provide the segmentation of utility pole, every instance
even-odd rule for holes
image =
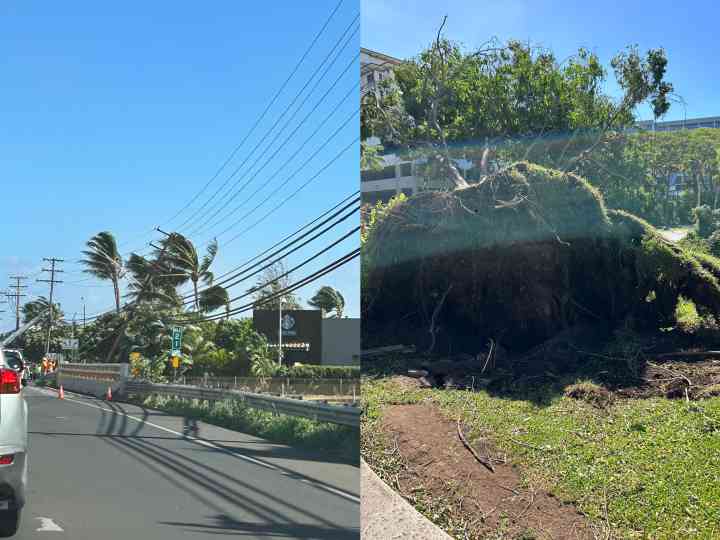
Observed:
[[[21,280],[28,280],[27,276],[15,275],[17,276],[10,276],[9,275],[10,279],[17,281],[15,285],[8,286],[16,291],[8,296],[14,297],[16,314],[16,332],[20,326],[20,309],[21,303],[20,298],[27,295],[22,293],[22,289],[28,288],[26,285],[21,285]]]
[[[42,271],[50,273],[50,280],[45,280],[37,279],[38,282],[45,282],[50,284],[49,305],[49,321],[45,355],[49,353],[52,329],[53,321],[53,301],[54,285],[57,283],[62,283],[62,281],[55,279],[55,274],[64,272],[64,271],[56,268],[56,264],[65,261],[62,259],[56,258],[43,258],[44,261],[51,263],[51,269],[43,268]]]
[[[82,326],[84,330],[86,323],[86,306],[84,297],[81,297],[81,299],[83,306],[83,321]]]

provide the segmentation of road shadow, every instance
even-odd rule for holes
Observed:
[[[154,442],[145,437],[127,436],[127,422],[121,406],[116,403],[106,403],[113,412],[106,413],[122,419],[107,424],[113,426],[113,432],[106,432],[101,439],[115,448],[131,456],[178,488],[187,492],[219,516],[225,515],[227,504],[237,509],[239,516],[253,515],[262,523],[246,522],[232,518],[216,523],[211,534],[238,533],[243,526],[251,533],[256,535],[270,535],[272,531],[302,531],[304,527],[308,535],[296,537],[335,538],[359,538],[359,529],[345,526],[325,517],[323,510],[311,511],[283,496],[275,494],[268,488],[242,480],[223,470],[188,456],[183,451]],[[345,517],[354,516],[357,512],[358,503],[344,501],[348,509]],[[279,469],[275,473],[282,477],[294,477],[299,480],[308,480],[299,475],[291,475]],[[195,527],[206,527],[206,524],[191,524]],[[330,498],[339,496],[325,491]],[[321,489],[309,485],[307,489]],[[245,460],[246,465],[255,466]],[[179,437],[173,440],[184,440]]]
[[[226,515],[208,516],[215,524],[210,524],[186,522],[160,522],[161,524],[182,527],[191,532],[202,532],[206,534],[225,535],[250,535],[254,537],[262,537],[330,540],[359,539],[360,535],[359,529],[349,529],[339,532],[337,528],[331,528],[306,525],[289,525],[279,526],[275,524],[271,525],[240,521]]]

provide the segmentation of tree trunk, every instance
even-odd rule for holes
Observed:
[[[120,312],[120,297],[119,286],[117,278],[113,279],[114,292],[116,308],[116,313],[119,314]]]
[[[197,280],[193,280],[194,297],[195,311],[199,311],[199,302],[198,293]]]
[[[108,354],[106,359],[106,363],[111,363],[113,357],[118,347],[120,340],[123,335],[125,330],[129,323],[129,316],[128,319],[123,322],[118,329],[118,333]]]

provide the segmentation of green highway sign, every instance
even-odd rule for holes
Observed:
[[[171,354],[174,356],[179,356],[181,353],[181,348],[183,331],[182,327],[172,327],[172,347]]]

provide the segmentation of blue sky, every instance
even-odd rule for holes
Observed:
[[[471,49],[476,48],[494,36],[501,40],[518,39],[547,47],[554,51],[559,59],[563,59],[584,47],[597,53],[607,67],[614,54],[628,45],[636,44],[642,49],[665,47],[669,60],[667,78],[686,102],[687,118],[720,115],[720,93],[717,86],[717,75],[720,71],[720,57],[718,44],[720,5],[709,0],[694,1],[689,3],[664,0],[585,2],[573,0],[488,0],[481,2],[470,0],[448,0],[441,2],[430,0],[362,0],[362,45],[401,58],[412,57],[428,45],[435,36],[444,15],[448,15],[445,35]],[[683,119],[685,111],[682,105],[676,104],[665,119]],[[638,116],[644,119],[651,118],[649,107],[638,110]],[[616,85],[608,84],[608,92],[616,93]]]
[[[8,287],[8,274],[27,273],[30,297],[47,293],[47,284],[35,282],[44,257],[62,257],[68,261],[56,294],[68,319],[81,316],[84,296],[88,315],[112,306],[112,286],[87,279],[77,261],[86,239],[101,230],[115,232],[123,251],[146,249],[147,242],[161,238],[151,230],[158,225],[167,230],[179,229],[200,244],[239,221],[220,237],[216,274],[230,270],[358,190],[358,129],[357,56],[360,37],[351,23],[358,13],[358,0],[345,0],[274,105],[228,166],[190,208],[173,221],[169,219],[200,191],[243,138],[289,74],[339,1],[319,0],[308,3],[286,2],[272,5],[222,0],[204,4],[171,1],[102,3],[80,0],[64,3],[11,0],[0,3],[0,177],[3,205],[0,214],[0,290]],[[322,283],[335,286],[345,294],[348,315],[359,316],[359,265],[356,261],[299,292],[306,301]],[[347,28],[347,45],[311,95],[312,82],[255,154],[249,153],[280,116]],[[247,158],[247,162],[202,212],[217,208],[232,195],[231,186],[251,181],[204,229],[195,212]],[[310,184],[251,231],[243,232],[345,148],[345,152]],[[288,268],[340,236],[359,222],[352,220],[285,261]],[[293,277],[297,280],[360,245],[353,237]],[[309,98],[273,145],[267,146],[307,94]],[[351,119],[305,167],[300,167],[347,119]],[[286,144],[284,140],[317,103],[317,108]],[[10,313],[3,313],[0,331],[15,326]],[[287,184],[255,211],[250,211],[287,179]],[[243,292],[250,285],[246,282],[231,292]],[[334,88],[322,97],[348,66]],[[320,126],[338,103],[338,109]],[[307,145],[292,158],[305,140]]]

